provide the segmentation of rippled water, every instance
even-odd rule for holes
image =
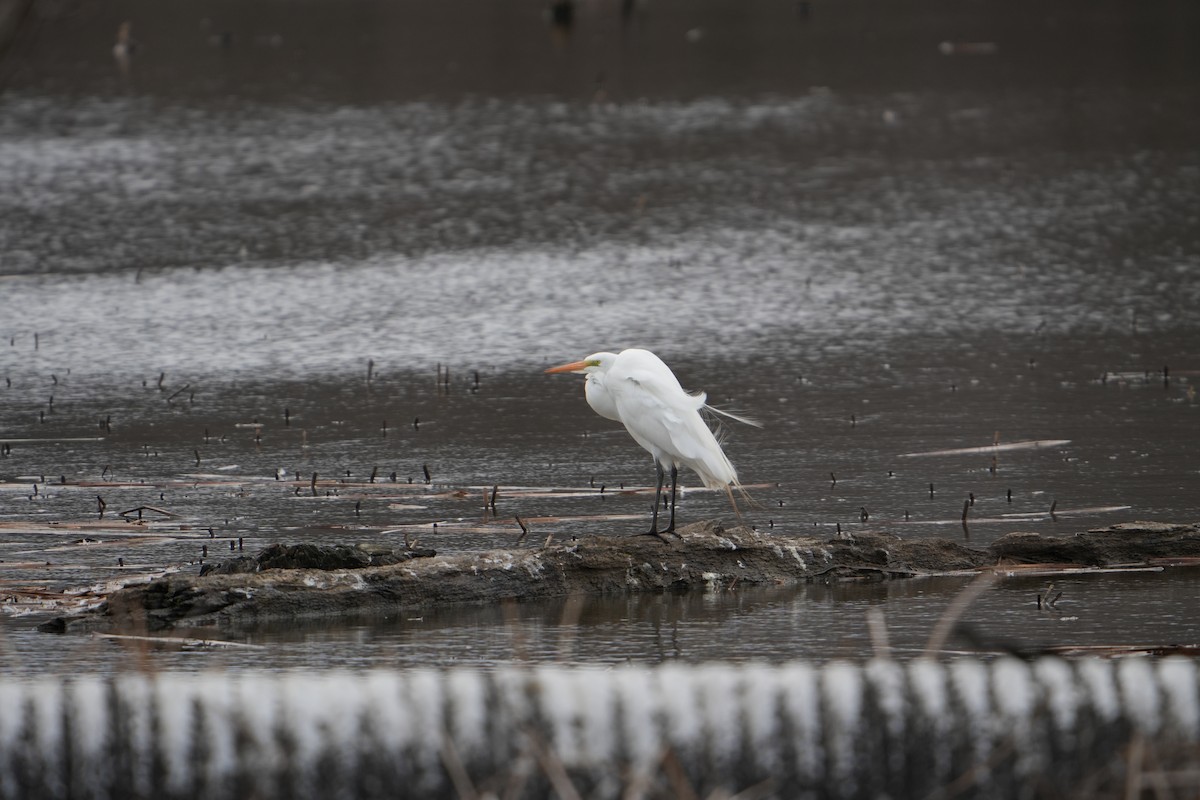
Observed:
[[[103,20],[79,16],[48,19],[8,55],[8,86],[0,96],[0,435],[12,441],[0,464],[0,583],[52,591],[174,566],[190,569],[241,541],[251,551],[271,541],[401,542],[406,535],[444,552],[517,545],[517,515],[532,527],[531,539],[641,529],[652,470],[625,433],[593,416],[574,377],[544,376],[541,369],[601,349],[648,346],[672,364],[686,386],[762,421],[762,429],[733,426],[726,447],[757,502],[745,520],[761,529],[829,534],[841,524],[986,543],[1011,530],[1067,533],[1129,519],[1200,520],[1200,140],[1194,76],[1177,59],[1156,64],[1141,48],[1129,66],[1128,81],[1066,79],[1048,32],[1025,32],[1045,71],[1009,53],[967,60],[938,55],[945,19],[890,40],[908,80],[815,80],[846,75],[855,54],[819,49],[792,85],[756,66],[744,87],[702,71],[669,81],[612,77],[598,93],[585,68],[556,89],[538,84],[541,66],[508,63],[512,87],[483,93],[458,72],[424,93],[385,80],[305,82],[256,71],[261,57],[322,25],[322,3],[273,43],[266,22],[244,20],[226,57],[213,6],[195,46],[172,59],[151,46],[124,74],[113,65]],[[426,620],[261,636],[282,662],[311,650],[313,660],[834,656],[866,653],[854,589],[604,602],[596,624],[564,625],[562,605],[441,613]],[[1112,609],[1104,627],[1046,625],[1082,640],[1186,637],[1195,577],[1090,579],[1088,604],[1130,586],[1154,599]],[[952,589],[864,589],[914,650]],[[630,29],[672,44],[654,53],[668,63],[680,42],[702,65],[747,64],[737,52],[667,35],[690,13],[682,5],[649,5]],[[505,22],[537,37],[537,61],[587,52],[577,30],[551,45],[537,8],[515,4]],[[32,636],[16,622],[9,649],[61,648],[64,664],[112,649]],[[732,517],[721,496],[687,490],[679,509],[685,520]],[[1045,448],[911,458],[911,454],[1029,440],[1067,440]],[[119,512],[149,504],[178,515],[138,527],[116,519]],[[135,2],[121,7],[154,37],[167,36],[166,22]],[[762,45],[762,64],[788,63],[789,33]],[[796,27],[794,37],[827,43],[820,15]],[[220,70],[246,78],[240,95],[200,60],[222,58]],[[52,54],[92,42],[89,69]],[[853,26],[835,11],[826,34],[837,40]],[[344,77],[359,60],[333,38]],[[586,58],[612,59],[617,36]],[[988,606],[992,619],[1007,619],[1007,600]],[[495,515],[487,516],[483,495],[498,489]],[[1119,35],[1087,16],[1097,36]],[[768,12],[753,30],[776,30]]]

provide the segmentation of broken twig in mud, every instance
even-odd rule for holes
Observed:
[[[126,518],[136,514],[138,520],[143,519],[143,512],[147,511],[156,513],[165,517],[178,517],[179,515],[157,507],[143,505],[126,511],[120,512],[119,516]]]

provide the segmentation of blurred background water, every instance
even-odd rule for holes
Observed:
[[[648,346],[675,368],[685,386],[765,424],[729,428],[725,445],[756,502],[744,519],[761,530],[828,535],[842,525],[986,544],[1012,529],[1065,534],[1129,519],[1200,520],[1200,376],[1200,12],[1189,3],[811,2],[448,2],[60,2],[32,2],[0,60],[0,473],[0,591],[12,592],[0,639],[15,669],[128,664],[115,645],[34,635],[27,598],[212,560],[239,540],[251,552],[272,541],[399,544],[407,535],[443,553],[517,546],[518,515],[532,527],[529,541],[642,529],[652,466],[628,436],[587,409],[577,378],[541,375],[542,368],[604,349]],[[402,663],[857,657],[871,652],[862,611],[881,605],[902,654],[912,654],[962,581],[738,593],[734,596],[622,600],[442,611],[421,619],[244,633],[245,648],[150,655],[173,666]],[[995,590],[978,608],[995,635],[1075,644],[1197,639],[1197,579],[1186,574],[1079,577],[1064,593],[1074,612],[1038,618],[1029,581]],[[682,518],[736,520],[722,498],[692,483],[679,506]],[[930,452],[1039,440],[1043,447],[916,457]],[[132,526],[116,514],[147,504],[175,514]]]

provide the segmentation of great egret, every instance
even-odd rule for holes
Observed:
[[[705,392],[690,394],[684,391],[675,375],[658,356],[644,349],[625,349],[621,353],[597,352],[579,361],[548,368],[547,373],[578,373],[586,375],[585,398],[592,409],[602,417],[621,422],[635,441],[652,455],[656,467],[657,483],[651,528],[647,535],[675,533],[675,503],[679,466],[693,469],[707,488],[725,489],[736,514],[737,508],[731,489],[741,488],[735,469],[699,412],[706,410],[754,425],[759,423],[707,406]],[[671,475],[670,522],[662,532],[657,529],[659,502],[667,468]]]

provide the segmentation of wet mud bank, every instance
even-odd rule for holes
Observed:
[[[240,558],[204,575],[177,574],[117,590],[96,610],[49,620],[41,630],[57,632],[215,627],[228,629],[281,620],[374,616],[416,612],[444,605],[530,600],[579,594],[608,595],[641,592],[725,591],[752,585],[780,585],[814,581],[879,580],[983,571],[990,568],[1019,572],[1031,568],[1097,568],[1200,565],[1200,524],[1127,523],[1060,537],[1011,532],[984,550],[945,540],[908,540],[883,532],[844,533],[825,539],[767,534],[742,527],[727,529],[708,521],[681,528],[681,536],[663,541],[651,536],[593,536],[527,550],[500,550],[444,558],[426,550],[386,559],[366,559],[377,566],[346,566],[353,558],[336,558],[316,547],[305,552],[272,546],[257,559]],[[296,565],[321,563],[324,568]]]

